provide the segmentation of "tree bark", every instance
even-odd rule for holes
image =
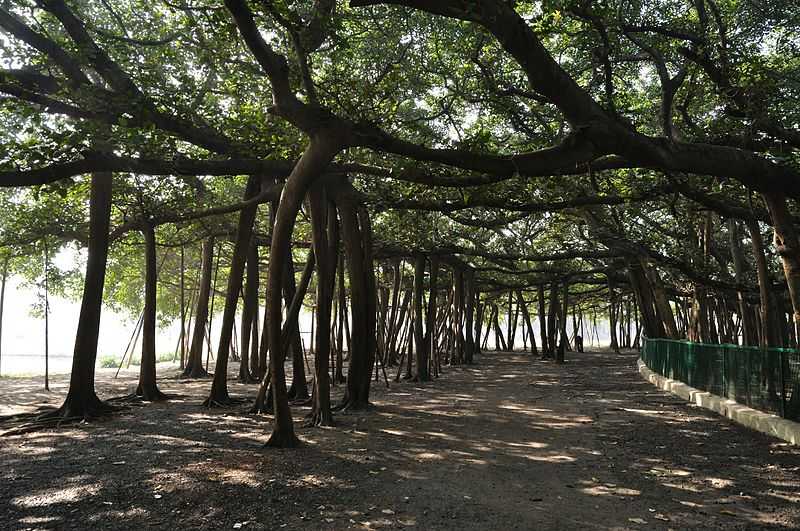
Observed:
[[[507,337],[507,346],[509,351],[514,351],[515,335],[515,327],[513,321],[514,314],[513,293],[510,289],[508,295],[507,328],[506,339]]]
[[[312,247],[307,256],[305,265],[294,298],[287,303],[286,318],[281,329],[279,339],[280,348],[279,352],[283,353],[284,361],[289,348],[291,339],[299,325],[299,315],[315,266],[315,254]],[[263,378],[254,403],[249,412],[254,413],[267,413],[274,407],[274,401],[271,393],[272,375],[270,368]]]
[[[68,394],[63,404],[52,416],[73,419],[88,419],[113,411],[113,407],[98,398],[95,391],[95,368],[101,311],[109,241],[109,229],[112,193],[112,174],[108,172],[98,172],[91,175],[89,237],[87,265],[80,312],[76,336]]]
[[[628,270],[630,282],[636,296],[642,317],[642,321],[645,333],[648,337],[655,338],[663,337],[663,325],[657,317],[651,289],[640,263],[634,259],[628,260]]]
[[[473,335],[474,303],[474,273],[471,268],[464,273],[465,289],[465,310],[464,329],[465,333],[464,350],[464,362],[467,364],[474,364],[474,359],[475,341]]]
[[[240,291],[242,287],[246,258],[252,235],[253,224],[256,216],[257,204],[241,210],[237,227],[236,238],[231,262],[217,354],[214,376],[209,396],[204,402],[205,406],[209,407],[230,405],[232,401],[228,392],[227,382],[228,362],[232,344],[233,330],[235,323],[235,317]],[[243,199],[249,199],[257,195],[260,187],[260,178],[256,176],[249,176]]]
[[[340,253],[338,260],[338,302],[339,314],[337,336],[336,367],[334,379],[338,383],[345,383],[346,379],[343,372],[344,331],[348,320],[347,301],[345,286],[345,280],[344,253]],[[402,322],[402,315],[399,321]]]
[[[400,271],[401,261],[397,259],[392,262],[393,278],[393,283],[391,297],[391,306],[388,319],[385,344],[386,354],[386,365],[393,366],[397,363],[397,353],[392,342],[396,334],[396,329],[398,325],[397,321],[400,301],[400,286],[401,278]]]
[[[653,267],[643,258],[639,256],[639,260],[652,288],[655,307],[665,332],[665,337],[672,339],[678,339],[679,337],[674,315],[662,285],[662,282],[657,270]]]
[[[333,424],[330,397],[329,361],[330,351],[332,301],[336,275],[336,265],[338,261],[338,224],[335,207],[329,202],[324,183],[318,181],[309,189],[308,198],[312,232],[312,244],[317,257],[316,264],[317,279],[316,338],[313,398],[312,403],[311,424],[317,426],[329,426]]]
[[[788,210],[785,196],[775,193],[763,195],[772,219],[774,228],[774,244],[777,252],[781,259],[792,306],[793,314],[792,324],[795,337],[800,337],[800,241],[790,213]]]
[[[158,401],[168,398],[157,388],[156,373],[156,313],[157,291],[157,265],[155,231],[152,225],[146,224],[142,230],[145,242],[145,299],[142,330],[142,350],[139,381],[135,394],[147,401]]]
[[[460,364],[464,363],[464,343],[463,328],[464,300],[464,275],[462,270],[458,269],[453,269],[454,298],[453,303],[454,306],[452,331],[454,339],[454,351],[451,360],[451,364]]]
[[[267,311],[269,315],[270,367],[272,378],[272,392],[275,411],[273,431],[267,445],[274,447],[293,447],[299,445],[299,440],[295,435],[291,412],[289,407],[283,363],[284,357],[281,351],[281,286],[289,264],[280,258],[288,255],[297,214],[310,186],[321,174],[341,148],[337,140],[338,132],[323,130],[313,135],[307,148],[287,179],[277,211],[270,251],[270,263],[268,279],[268,288]]]
[[[250,345],[252,328],[258,305],[259,275],[258,250],[255,240],[251,237],[247,250],[246,267],[245,271],[246,281],[243,292],[244,297],[241,321],[241,335],[240,362],[238,380],[243,383],[250,384],[258,381],[253,375],[250,368]]]
[[[438,280],[439,258],[432,254],[429,259],[430,266],[429,289],[429,295],[427,311],[426,336],[425,347],[428,351],[428,358],[433,361],[435,375],[438,376],[438,365],[436,361],[438,357],[436,331],[437,309],[438,285]]]
[[[424,254],[416,254],[414,257],[414,286],[413,295],[414,317],[414,347],[416,358],[416,370],[415,381],[425,382],[430,380],[428,361],[429,350],[425,342],[425,336],[423,328],[424,322],[423,318],[424,306],[424,276],[426,259]]]
[[[555,356],[557,349],[557,334],[556,319],[558,311],[558,283],[554,281],[551,285],[550,300],[548,315],[548,324],[547,326],[549,335],[548,337],[549,353]]]
[[[3,264],[2,280],[0,286],[0,363],[2,359],[2,343],[3,321],[4,312],[5,292],[8,273],[9,258],[7,255],[4,259]],[[0,375],[2,374],[1,365],[0,366]]]
[[[482,329],[485,312],[485,304],[481,303],[480,293],[476,287],[475,298],[476,309],[475,328],[475,354],[482,354],[482,343],[481,339],[482,335]]]
[[[522,290],[518,288],[517,293],[518,304],[521,309],[526,328],[530,339],[532,356],[538,355],[538,351],[532,324],[527,306],[523,296]]]
[[[292,358],[292,382],[288,390],[288,398],[294,400],[302,401],[309,398],[308,386],[306,378],[303,347],[299,326],[291,332],[289,348]],[[287,262],[290,266],[287,270],[283,283],[283,287],[284,297],[286,304],[293,299],[296,291],[294,264],[290,244],[290,249],[285,258]]]
[[[340,408],[345,409],[362,409],[368,406],[372,371],[374,360],[374,351],[370,344],[375,342],[374,332],[374,292],[370,290],[369,276],[370,272],[366,270],[367,261],[365,239],[356,209],[345,200],[336,202],[340,213],[342,234],[347,260],[351,292],[352,329],[346,390]]]
[[[545,298],[544,285],[540,283],[537,287],[538,297],[538,317],[540,328],[540,336],[542,348],[542,357],[546,357],[548,353],[551,353],[548,339],[546,317],[547,315],[545,309]]]
[[[563,298],[561,308],[560,322],[561,336],[558,348],[558,354],[556,358],[557,363],[564,363],[566,350],[569,350],[569,342],[567,328],[567,317],[569,305],[569,279],[565,279],[563,285]]]
[[[610,348],[616,353],[620,352],[618,339],[617,336],[617,296],[612,275],[607,275],[609,295],[609,324]]]
[[[760,228],[754,219],[745,220],[751,235],[751,242],[756,265],[760,299],[760,320],[761,324],[760,345],[763,348],[772,347],[777,345],[777,334],[775,325],[775,321],[772,316],[772,311],[773,307],[768,270]]]
[[[208,318],[213,264],[214,244],[214,236],[205,239],[202,245],[201,273],[195,315],[193,334],[186,365],[183,372],[183,377],[194,378],[201,378],[209,376],[203,366],[202,354]]]

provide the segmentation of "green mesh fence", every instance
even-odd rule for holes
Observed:
[[[734,345],[716,345],[664,339],[648,339],[645,342],[640,356],[649,369],[666,377],[683,382],[695,388],[733,399],[752,408],[776,414],[800,422],[800,351],[780,348],[762,349],[758,347],[745,347]]]

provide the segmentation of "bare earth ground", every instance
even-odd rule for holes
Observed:
[[[336,415],[337,428],[301,428],[305,408],[294,408],[298,431],[306,445],[300,450],[265,450],[270,419],[242,414],[239,409],[207,411],[198,405],[211,383],[163,379],[161,389],[183,396],[171,402],[131,408],[110,420],[53,431],[0,438],[0,529],[74,528],[79,529],[346,529],[415,527],[419,529],[789,529],[800,527],[800,449],[744,428],[662,392],[640,379],[635,368],[636,355],[601,352],[574,355],[562,366],[518,354],[486,353],[474,367],[448,368],[440,380],[423,386],[408,382],[374,386],[374,408],[366,413]],[[37,391],[39,380],[0,380],[0,401],[6,413],[25,401],[49,398]],[[119,395],[133,387],[135,372],[112,385],[108,372],[98,372],[102,396]],[[232,394],[252,397],[256,388],[231,382]],[[58,391],[48,401],[55,404],[62,398],[66,378],[56,378]]]

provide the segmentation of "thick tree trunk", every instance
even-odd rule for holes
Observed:
[[[292,358],[292,382],[288,390],[288,398],[294,400],[303,401],[309,398],[308,386],[306,378],[303,346],[298,326],[292,333],[289,347]],[[283,291],[285,300],[289,301],[293,299],[295,294],[296,288],[294,264],[290,245],[290,249],[285,258],[288,264],[290,265],[284,278]]]
[[[397,324],[394,329],[394,334],[390,342],[390,348],[397,353],[395,355],[402,355],[402,343],[404,328],[407,321],[407,313],[411,303],[412,294],[412,290],[404,290],[403,299],[402,297],[399,313],[397,320]]]
[[[400,288],[401,276],[400,274],[401,260],[397,259],[392,262],[393,275],[392,279],[393,283],[391,294],[391,299],[386,334],[385,346],[386,352],[386,365],[393,366],[397,363],[397,354],[392,341],[396,334],[398,316],[400,299]]]
[[[213,381],[209,396],[203,404],[208,407],[231,405],[232,402],[228,392],[227,382],[228,362],[232,344],[235,315],[242,286],[246,259],[252,236],[253,225],[257,210],[257,204],[241,210],[239,217],[233,254],[231,260],[225,303],[222,320]],[[260,183],[260,178],[256,176],[250,176],[244,194],[244,200],[250,199],[258,194]]]
[[[424,254],[417,254],[414,258],[414,291],[413,296],[414,318],[414,347],[416,358],[416,370],[415,381],[425,382],[430,380],[428,361],[428,356],[429,350],[425,343],[425,337],[423,329],[424,319],[423,320],[424,302],[424,276],[426,260]]]
[[[557,363],[564,363],[565,359],[565,354],[569,347],[569,342],[567,328],[567,317],[569,305],[569,279],[565,279],[563,285],[563,297],[560,315],[560,325],[561,335],[556,359]]]
[[[537,287],[538,303],[538,317],[540,328],[540,336],[542,348],[542,357],[546,357],[548,353],[551,353],[548,340],[545,305],[545,298],[544,285],[540,283]]]
[[[286,320],[283,324],[279,338],[280,351],[285,359],[289,348],[291,339],[299,325],[299,315],[315,266],[315,254],[312,247],[308,254],[298,287],[292,300],[287,303]],[[272,394],[268,394],[271,389],[272,382],[271,369],[269,369],[263,378],[254,403],[250,410],[251,413],[267,413],[273,408],[274,402]]]
[[[433,361],[435,376],[438,376],[438,365],[436,361],[438,358],[436,331],[437,309],[438,285],[438,280],[439,258],[434,255],[430,255],[429,297],[427,311],[426,335],[425,348],[428,349],[428,358]]]
[[[365,237],[363,233],[364,227],[359,225],[359,217],[354,207],[344,200],[337,203],[341,219],[342,237],[346,254],[351,291],[352,329],[346,391],[340,406],[343,409],[362,409],[368,406],[372,371],[374,360],[374,345],[375,338],[374,291],[370,290],[369,273],[367,267]]]
[[[268,279],[268,297],[266,310],[269,314],[269,323],[268,330],[270,345],[270,370],[272,377],[272,392],[275,410],[273,431],[267,445],[275,447],[293,447],[298,445],[299,441],[295,435],[286,386],[283,354],[281,347],[281,286],[289,264],[280,258],[288,255],[297,214],[309,188],[314,180],[318,178],[340,149],[337,132],[323,131],[312,136],[309,145],[289,176],[283,190],[274,225],[270,251],[270,263]]]
[[[183,372],[183,377],[194,378],[200,378],[209,376],[203,366],[202,356],[209,311],[209,302],[211,290],[211,281],[213,264],[214,236],[208,238],[203,242],[202,251],[201,273],[196,306],[194,328],[186,366]]]
[[[757,276],[759,285],[760,303],[760,319],[761,325],[760,346],[764,348],[776,346],[778,342],[775,321],[772,315],[772,311],[773,307],[768,270],[761,233],[757,222],[751,219],[746,221],[749,230],[751,234],[751,242],[756,265]]]
[[[252,237],[247,249],[246,282],[244,289],[244,299],[241,320],[241,350],[238,380],[243,383],[254,383],[258,381],[250,371],[250,344],[252,328],[258,305],[259,275],[258,249],[255,241]]]
[[[679,335],[677,329],[673,312],[663,288],[661,279],[656,269],[649,264],[644,258],[639,257],[640,263],[652,288],[654,302],[656,310],[665,332],[665,337],[672,339],[678,339]]]
[[[330,381],[328,373],[328,363],[330,354],[331,318],[333,294],[336,277],[336,264],[338,260],[338,224],[335,207],[329,203],[324,183],[318,181],[311,188],[308,195],[309,210],[311,218],[312,242],[317,259],[316,263],[317,279],[316,338],[313,398],[312,402],[311,423],[316,426],[330,426],[333,422],[330,397]]]
[[[777,252],[781,259],[792,306],[791,332],[787,339],[795,344],[800,338],[800,242],[798,238],[797,231],[787,207],[786,199],[783,195],[775,193],[763,195],[770,213],[774,227],[774,243]],[[791,393],[791,398],[784,408],[784,415],[790,418],[795,418],[800,412],[800,384],[795,380]],[[784,373],[788,372],[788,364],[780,367]],[[784,363],[786,357],[784,355],[780,363]]]
[[[547,326],[549,335],[548,337],[549,353],[555,356],[557,349],[557,335],[558,331],[556,325],[556,321],[559,303],[558,300],[558,283],[554,281],[551,285],[550,300],[548,315],[548,324]]]
[[[526,302],[525,301],[523,295],[522,290],[517,290],[517,297],[519,306],[521,309],[531,346],[531,352],[533,356],[538,355],[538,351],[533,328]]]
[[[180,327],[181,327],[179,339],[180,357],[180,362],[179,367],[181,371],[185,368],[186,358],[186,343],[187,327],[186,312],[185,289],[185,248],[182,244],[180,251],[180,274],[179,278],[180,316]],[[191,316],[189,318],[191,321]]]
[[[506,327],[507,331],[506,335],[507,341],[507,346],[509,351],[514,351],[515,335],[515,324],[513,319],[514,315],[513,292],[509,289],[508,298],[507,319],[507,323]]]
[[[346,381],[343,370],[344,332],[348,319],[346,289],[345,291],[345,280],[344,253],[340,253],[338,261],[338,302],[339,314],[337,336],[336,367],[334,379],[336,383],[345,383]],[[402,322],[402,315],[399,320]]]
[[[46,236],[43,241],[44,245],[44,313],[45,329],[44,333],[45,347],[45,363],[44,388],[46,391],[50,391],[49,382],[49,315],[50,311],[49,306],[49,254]]]
[[[365,282],[367,288],[366,309],[366,318],[367,364],[370,370],[374,366],[377,347],[377,325],[376,321],[377,309],[377,297],[373,250],[373,235],[371,222],[368,211],[362,204],[357,210],[357,218],[359,222],[363,241],[363,247]],[[368,388],[365,397],[368,401]]]
[[[628,270],[630,282],[637,299],[642,316],[642,320],[645,334],[649,337],[654,338],[659,338],[664,336],[663,325],[657,317],[651,289],[640,263],[635,259],[628,260]]]
[[[483,339],[481,343],[481,349],[488,349],[488,340],[492,329],[494,312],[494,307],[491,302],[484,302],[484,309],[487,305],[490,309],[488,317],[486,321],[486,331],[484,335]]]
[[[453,269],[454,297],[453,302],[454,306],[452,331],[454,339],[454,352],[451,360],[451,364],[460,364],[464,363],[464,343],[463,328],[464,302],[464,273],[459,269]]]
[[[77,329],[69,388],[64,404],[52,415],[57,417],[87,419],[110,412],[113,407],[101,401],[97,396],[95,390],[95,365],[109,241],[108,236],[112,195],[112,174],[108,172],[92,173],[91,185],[88,255],[81,307]]]
[[[0,286],[0,363],[2,359],[2,343],[3,321],[4,312],[5,292],[8,273],[9,258],[7,255],[4,259],[3,264],[2,280]],[[0,375],[2,374],[1,365],[0,366]]]
[[[139,382],[135,394],[144,400],[149,401],[163,400],[167,398],[157,387],[156,374],[156,314],[157,290],[157,264],[155,231],[153,226],[148,224],[142,230],[145,242],[145,300],[143,316],[142,347]]]
[[[609,308],[608,312],[609,316],[609,324],[610,348],[616,353],[620,353],[617,335],[617,296],[612,275],[607,275],[609,295]]]
[[[476,287],[475,298],[476,311],[475,326],[475,354],[482,354],[482,343],[481,339],[482,335],[482,329],[485,312],[485,304],[481,303],[480,293]]]
[[[502,350],[505,351],[507,350],[507,343],[499,323],[499,307],[496,303],[493,306],[494,327],[495,335],[495,350],[498,351]]]
[[[776,193],[772,194],[763,194],[774,225],[774,244],[777,252],[781,259],[792,306],[793,314],[792,324],[795,337],[800,337],[798,330],[800,326],[800,240],[788,209],[785,196]]]
[[[473,336],[474,302],[474,272],[470,269],[464,274],[465,290],[465,308],[464,329],[465,333],[464,346],[464,362],[467,364],[474,364],[474,358],[475,342]]]

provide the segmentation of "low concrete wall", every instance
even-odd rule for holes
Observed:
[[[740,404],[733,400],[714,395],[708,392],[698,390],[680,381],[669,379],[650,370],[641,359],[638,359],[638,368],[641,376],[645,379],[661,389],[669,392],[687,401],[713,411],[747,427],[784,440],[796,445],[800,445],[800,423],[784,419],[778,416],[753,409]]]

